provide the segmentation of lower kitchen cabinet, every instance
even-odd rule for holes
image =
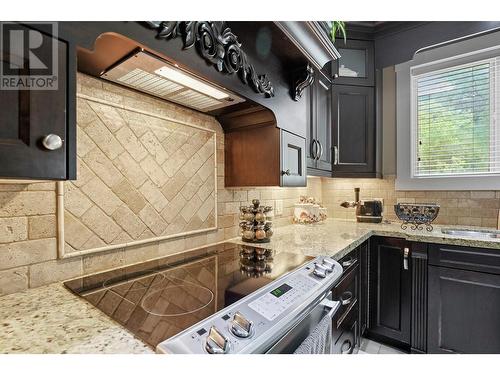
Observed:
[[[368,326],[365,335],[373,339],[416,353],[500,353],[500,259],[498,250],[475,248],[442,244],[429,244],[388,237],[374,237],[370,240],[367,258],[363,258],[362,245],[358,250],[360,265],[360,289],[358,305],[360,310],[359,331],[363,335],[363,304],[367,303]],[[367,296],[363,294],[363,290],[369,291]]]
[[[429,258],[428,335],[428,353],[500,353],[500,266],[500,258],[497,250],[441,245],[430,245]]]
[[[475,353],[479,354],[492,353],[500,353],[500,275],[496,275],[471,271],[441,267],[429,266],[429,320],[428,353]]]
[[[375,237],[370,241],[369,294],[369,325],[368,336],[408,349],[410,345],[411,333],[411,275],[409,254],[410,250],[410,243],[402,239]]]

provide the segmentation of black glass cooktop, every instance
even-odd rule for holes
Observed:
[[[153,347],[164,340],[189,327],[249,294],[313,258],[302,255],[283,252],[279,253],[269,250],[229,243],[224,243],[180,255],[171,256],[65,282],[65,286],[75,293],[89,302],[129,330],[137,337]]]

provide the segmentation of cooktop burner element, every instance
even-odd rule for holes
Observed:
[[[91,303],[152,347],[204,319],[312,259],[301,254],[283,253],[230,243],[225,243],[185,253],[183,257],[171,256],[65,282],[65,286],[78,295]]]
[[[214,293],[209,289],[203,286],[189,283],[167,286],[150,292],[141,300],[141,307],[149,314],[166,317],[179,316],[195,312],[201,310],[209,305],[214,299]]]

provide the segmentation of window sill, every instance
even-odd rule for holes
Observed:
[[[403,176],[397,176],[395,182],[395,190],[398,191],[404,190],[405,191],[438,190],[446,190],[450,191],[461,190],[500,190],[500,177],[496,176],[453,177],[427,178],[414,178]]]

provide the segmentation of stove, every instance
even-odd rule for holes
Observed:
[[[89,302],[153,348],[161,342],[194,325],[300,266],[314,258],[299,254],[281,252],[232,243],[223,243],[180,255],[167,257],[72,280],[65,283],[66,287]]]

